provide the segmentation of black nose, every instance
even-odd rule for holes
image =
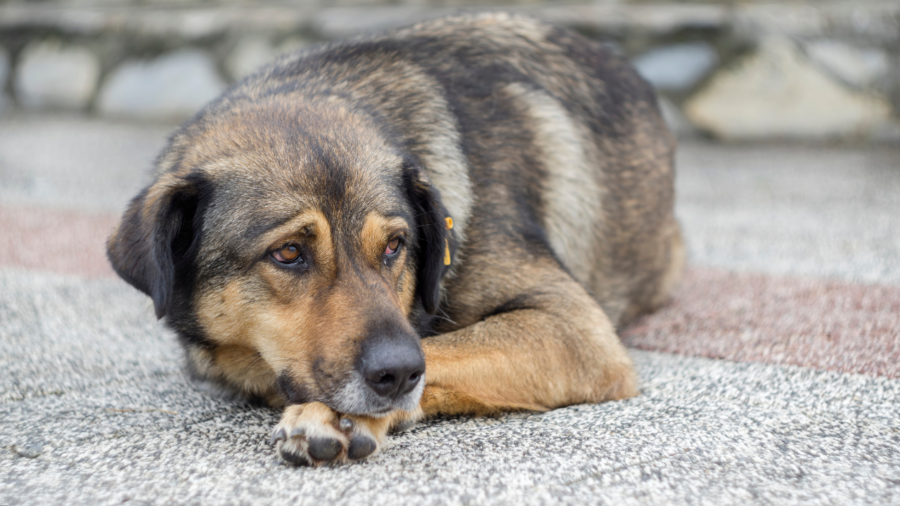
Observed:
[[[393,340],[379,340],[366,348],[361,358],[361,372],[369,387],[380,396],[395,399],[412,391],[419,382],[425,371],[425,364],[423,355],[417,341],[404,340],[400,342]]]

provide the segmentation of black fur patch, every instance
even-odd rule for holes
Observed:
[[[286,370],[278,375],[276,383],[277,388],[289,404],[302,404],[310,402],[314,400],[312,396],[308,390],[293,380]]]
[[[409,162],[403,170],[403,183],[415,216],[415,229],[417,240],[415,251],[417,267],[417,277],[416,293],[427,313],[433,315],[437,311],[440,297],[440,282],[446,270],[444,262],[445,239],[449,240],[451,234],[447,234],[445,220],[447,213],[440,200],[439,192],[420,177],[421,169]]]

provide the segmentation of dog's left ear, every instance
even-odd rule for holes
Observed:
[[[439,191],[424,177],[421,167],[407,159],[403,171],[403,182],[414,213],[417,242],[414,246],[416,250],[417,274],[416,294],[420,299],[426,312],[433,315],[437,311],[440,297],[440,281],[447,268],[444,261],[450,238],[445,219],[448,215],[441,201]]]
[[[119,225],[107,241],[107,255],[116,272],[126,281],[152,298],[157,317],[162,318],[168,311],[172,302],[176,276],[190,264],[199,246],[199,233],[202,228],[202,211],[198,211],[200,201],[208,190],[204,180],[198,176],[180,177],[166,174],[132,200]]]

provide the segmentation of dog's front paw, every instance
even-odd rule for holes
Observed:
[[[375,418],[340,415],[321,403],[313,403],[289,406],[285,410],[281,420],[272,433],[272,442],[277,445],[277,450],[282,459],[296,465],[320,465],[328,463],[342,463],[365,458],[377,452],[382,445],[391,421],[387,418]]]

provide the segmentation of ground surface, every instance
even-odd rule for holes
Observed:
[[[186,381],[175,339],[156,322],[148,299],[112,276],[103,258],[102,242],[128,199],[139,190],[168,129],[61,118],[10,118],[0,121],[0,504],[202,503],[207,504],[547,504],[900,504],[900,149],[865,149],[683,145],[678,158],[678,210],[689,246],[691,267],[672,305],[623,331],[641,376],[643,395],[623,402],[569,407],[544,414],[516,414],[496,419],[448,419],[422,424],[392,439],[387,450],[360,464],[335,468],[292,468],[279,462],[267,440],[277,412],[223,402]]]

